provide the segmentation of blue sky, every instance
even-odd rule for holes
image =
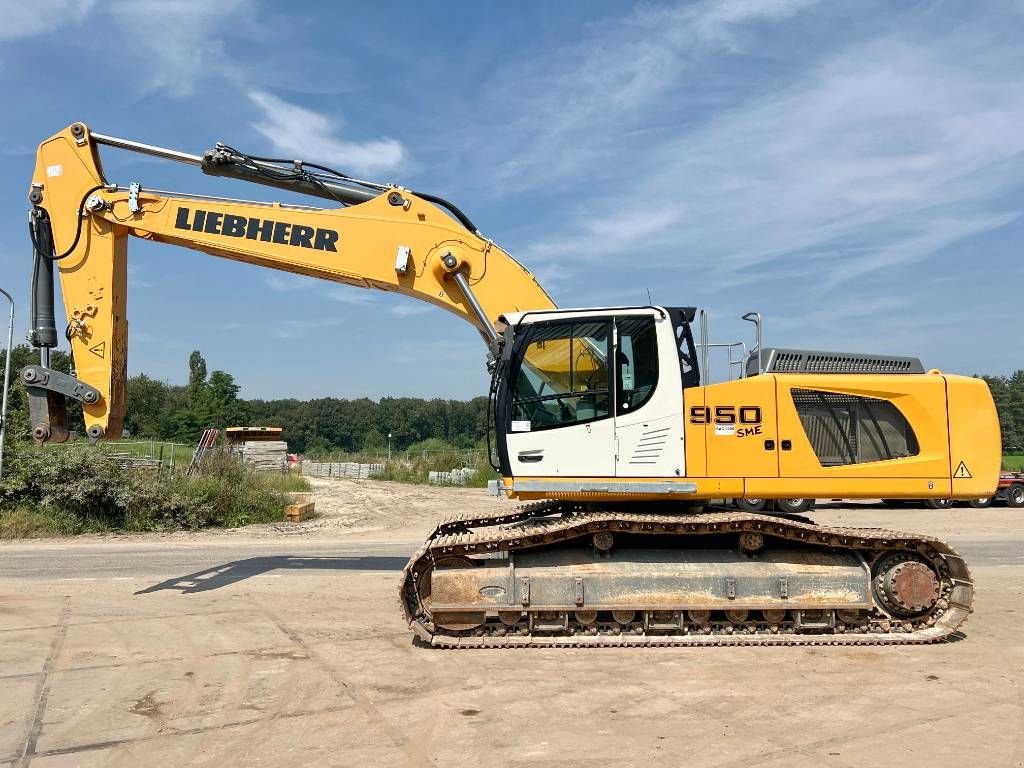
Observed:
[[[762,311],[767,344],[920,355],[926,366],[966,373],[1005,373],[1024,365],[1021,313],[1024,288],[1024,8],[1018,3],[817,3],[801,0],[664,3],[305,3],[299,12],[291,4],[238,0],[203,2],[0,0],[0,87],[6,114],[0,125],[0,284],[21,299],[22,333],[30,268],[25,199],[37,143],[77,119],[102,132],[199,153],[219,139],[250,152],[294,156],[446,196],[536,273],[561,307],[653,302],[709,307],[716,341],[750,337],[742,312]],[[483,349],[475,332],[455,317],[405,299],[262,270],[177,248],[130,241],[130,370],[182,383],[190,349],[201,348],[210,366],[234,373],[246,397],[415,395],[465,398],[486,392]],[[109,150],[103,164],[111,181],[210,194],[279,198],[281,194],[205,177],[192,168]]]

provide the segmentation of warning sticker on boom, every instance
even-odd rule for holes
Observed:
[[[971,479],[972,476],[965,463],[962,459],[958,466],[953,475],[954,478],[959,479]]]
[[[105,342],[100,342],[100,343],[90,348],[89,351],[94,354],[101,358],[105,358]]]

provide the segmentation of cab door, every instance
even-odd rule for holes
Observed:
[[[624,477],[679,478],[687,474],[684,434],[683,402],[678,349],[674,341],[672,324],[665,315],[633,315],[621,315],[616,318],[615,397],[616,476]]]
[[[613,477],[615,473],[615,434],[609,362],[612,350],[612,318],[581,318],[534,323],[523,330],[523,342],[517,346],[518,357],[510,371],[511,405],[505,436],[509,465],[514,477]]]
[[[779,474],[779,444],[778,440],[775,375],[760,375],[753,377],[705,386],[705,405],[692,407],[687,415],[689,423],[704,424],[708,477],[734,477],[777,478]]]

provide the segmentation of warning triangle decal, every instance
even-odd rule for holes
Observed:
[[[954,478],[959,479],[968,479],[973,478],[966,465],[962,459],[953,475]]]
[[[105,342],[100,342],[100,343],[89,349],[89,351],[101,358],[105,358]]]

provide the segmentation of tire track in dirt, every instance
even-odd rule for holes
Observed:
[[[285,623],[277,614],[264,606],[258,606],[265,616],[298,647],[302,649],[355,704],[371,722],[377,722],[392,745],[404,752],[409,759],[410,765],[426,767],[433,764],[419,745],[399,729],[381,712],[363,690],[342,677],[335,667],[313,648],[307,644],[299,634]]]
[[[37,686],[35,698],[36,704],[26,735],[20,758],[15,763],[16,768],[28,768],[35,753],[51,686],[50,676],[57,659],[60,655],[67,632],[68,623],[71,613],[71,596],[65,595],[61,613],[48,655],[44,663]]]

